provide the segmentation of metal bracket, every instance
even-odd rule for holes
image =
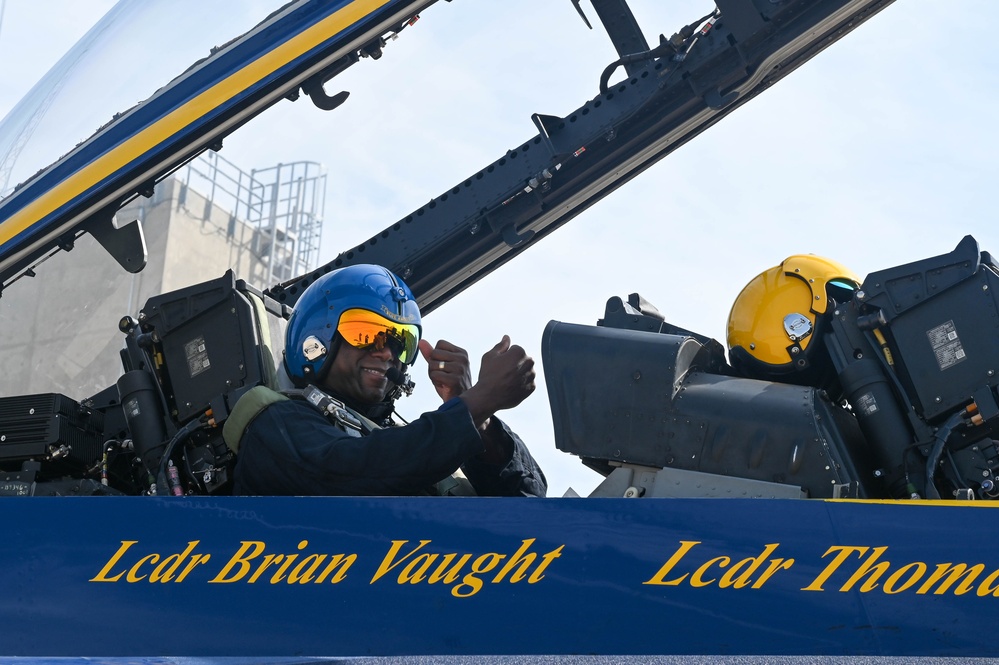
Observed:
[[[535,236],[535,231],[529,230],[523,233],[518,233],[514,225],[510,224],[502,228],[501,233],[504,242],[511,248],[515,248],[531,240]]]
[[[321,110],[330,111],[342,105],[347,99],[350,93],[347,91],[343,91],[331,96],[327,94],[321,83],[311,86],[307,88],[303,87],[315,106]]]
[[[358,54],[352,53],[339,59],[323,70],[312,76],[301,85],[302,89],[309,97],[317,108],[328,111],[335,109],[346,101],[350,93],[345,90],[331,96],[324,90],[324,85],[334,77],[342,72],[359,60]]]
[[[580,0],[571,0],[571,1],[580,17],[581,17],[587,27],[592,30],[592,26],[588,20],[580,4]]]
[[[470,228],[471,235],[476,235],[486,228],[498,233],[506,245],[511,248],[515,248],[531,240],[537,233],[533,230],[528,230],[523,233],[518,233],[516,226],[512,223],[505,225],[497,230],[489,214],[483,213],[481,217],[473,223]]]
[[[127,272],[136,273],[140,271],[145,267],[147,258],[147,250],[141,223],[138,218],[120,227],[114,225],[114,215],[104,210],[91,217],[82,227],[86,231],[100,243],[105,249]]]
[[[552,156],[559,157],[567,154],[573,150],[564,146],[556,146],[554,137],[564,120],[557,116],[536,113],[531,116],[532,121],[539,131],[540,137]]]
[[[706,105],[713,110],[720,110],[727,106],[739,98],[739,94],[735,91],[731,91],[723,96],[717,88],[711,88],[702,95]]]

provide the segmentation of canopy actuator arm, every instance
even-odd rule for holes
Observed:
[[[626,0],[591,0],[597,15],[609,36],[618,54],[622,58],[631,54],[648,52],[650,48],[646,39]],[[637,64],[625,63],[624,67],[630,77],[644,68],[644,64]]]

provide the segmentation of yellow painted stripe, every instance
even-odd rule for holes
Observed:
[[[280,45],[212,87],[81,169],[60,183],[46,194],[30,204],[0,225],[0,244],[5,243],[74,198],[211,111],[262,79],[389,2],[391,0],[354,0],[350,4]]]
[[[938,507],[942,506],[954,508],[958,507],[999,508],[999,501],[988,501],[980,500],[968,501],[946,500],[931,500],[921,499],[917,500],[901,499],[896,500],[882,499],[823,499],[824,502],[843,503],[876,504],[897,505],[917,507],[922,506],[934,506]]]

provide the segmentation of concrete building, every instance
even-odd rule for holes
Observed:
[[[158,185],[150,199],[138,198],[117,213],[119,223],[139,218],[143,225],[147,248],[147,266],[137,274],[126,273],[89,234],[79,237],[72,252],[58,252],[35,269],[36,276],[19,279],[8,287],[0,298],[0,396],[55,392],[80,400],[114,384],[122,370],[119,353],[124,341],[117,324],[126,314],[135,317],[149,297],[219,277],[231,268],[238,278],[262,289],[313,269],[318,263],[326,182],[325,169],[317,163],[299,162],[246,173],[211,152]]]

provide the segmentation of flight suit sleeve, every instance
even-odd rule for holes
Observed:
[[[462,465],[462,470],[479,496],[527,496],[546,497],[547,481],[540,467],[521,438],[510,429],[507,424],[493,416],[489,427],[498,428],[504,446],[508,452],[507,462],[500,464],[491,464],[480,457],[474,457]]]

